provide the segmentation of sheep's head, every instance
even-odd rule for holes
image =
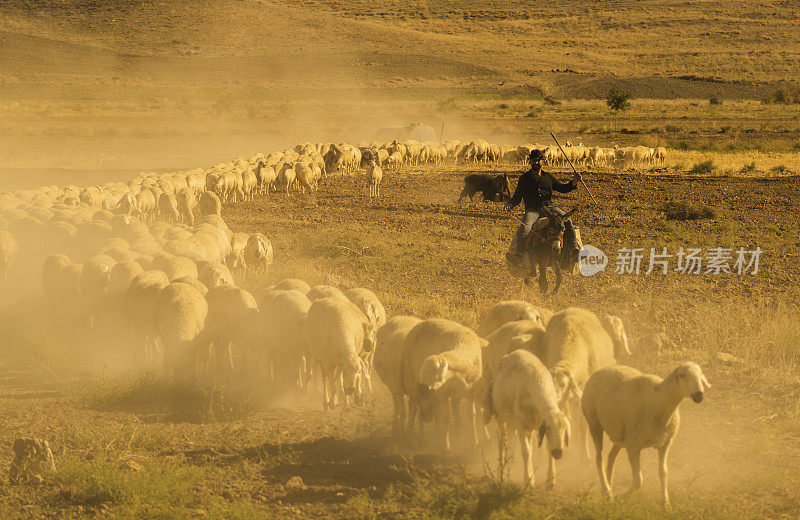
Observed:
[[[601,317],[601,322],[606,331],[613,341],[614,345],[614,354],[616,359],[620,359],[625,352],[629,357],[631,354],[627,334],[626,335],[622,321],[619,317],[611,315],[605,315]]]
[[[670,378],[675,378],[679,390],[682,397],[691,397],[694,402],[698,403],[702,402],[704,396],[704,392],[712,386],[710,384],[703,373],[701,368],[698,364],[691,362],[684,362],[675,369],[670,376]]]
[[[424,360],[419,370],[419,383],[426,389],[432,391],[436,390],[444,384],[449,375],[449,362],[440,355],[432,355]]]
[[[563,455],[564,450],[569,446],[571,428],[569,420],[563,412],[559,410],[554,410],[547,415],[542,422],[538,430],[539,440],[539,447],[541,447],[546,437],[548,450],[554,459],[560,459]]]
[[[377,343],[377,328],[370,320],[366,320],[363,322],[364,336],[363,345],[362,347],[365,352],[373,352]]]
[[[361,372],[361,365],[354,355],[352,359],[345,359],[340,366],[341,377],[344,393],[349,396],[353,394],[356,398],[360,398]]]
[[[576,383],[572,375],[568,369],[563,367],[557,367],[553,369],[552,374],[555,387],[557,394],[557,399],[562,408],[562,410],[574,395],[574,399],[581,399],[583,393]]]
[[[232,252],[226,256],[225,261],[226,266],[230,269],[232,273],[237,273],[241,274],[246,271],[246,264],[243,250],[237,250]]]

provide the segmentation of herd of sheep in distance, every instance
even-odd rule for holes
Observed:
[[[273,248],[266,235],[233,233],[221,216],[221,202],[248,200],[273,190],[312,189],[330,172],[352,173],[364,167],[370,180],[384,168],[441,161],[523,161],[532,146],[500,147],[481,141],[427,144],[396,142],[358,147],[341,144],[310,144],[201,169],[167,174],[142,174],[129,181],[86,188],[53,186],[0,194],[0,285],[13,261],[36,267],[55,322],[66,331],[104,327],[126,332],[130,344],[145,365],[158,367],[169,379],[202,386],[224,384],[236,373],[259,368],[267,378],[303,393],[321,385],[324,410],[361,400],[372,388],[373,372],[388,388],[394,401],[394,432],[413,432],[416,425],[434,422],[442,448],[449,451],[451,438],[465,423],[475,444],[489,439],[488,424],[494,420],[503,459],[509,430],[517,432],[522,451],[524,484],[533,485],[532,443],[545,444],[548,459],[547,488],[555,484],[555,464],[576,436],[578,449],[585,450],[593,440],[602,492],[610,497],[613,464],[620,449],[627,449],[636,488],[640,486],[639,452],[646,447],[658,449],[663,500],[668,505],[666,458],[679,424],[678,405],[686,396],[699,403],[709,385],[697,363],[682,363],[664,379],[616,363],[631,354],[621,318],[574,307],[554,312],[522,301],[501,301],[488,310],[475,330],[447,319],[388,315],[378,296],[367,288],[315,285],[294,278],[251,290],[241,287],[253,272],[268,273],[273,263]],[[576,162],[595,163],[608,155],[599,149],[570,146]],[[613,444],[606,463],[601,455],[604,432]],[[471,420],[459,420],[465,410]]]

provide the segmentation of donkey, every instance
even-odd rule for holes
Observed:
[[[536,276],[536,266],[538,265],[539,288],[542,294],[546,294],[548,290],[547,273],[547,267],[551,267],[557,276],[553,294],[557,293],[563,278],[560,260],[562,255],[563,241],[565,228],[564,221],[572,215],[578,208],[574,208],[563,215],[544,207],[542,211],[543,217],[536,222],[528,236],[527,247],[531,272],[530,277]]]

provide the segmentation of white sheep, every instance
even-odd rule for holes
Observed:
[[[376,327],[381,327],[387,322],[387,318],[385,308],[376,295],[371,290],[364,288],[353,288],[344,293],[347,298],[354,304],[359,307],[364,314],[374,323]]]
[[[42,272],[42,286],[45,296],[57,307],[66,302],[60,301],[60,286],[59,282],[61,278],[63,271],[72,263],[69,257],[63,254],[54,254],[47,257],[44,262]]]
[[[534,482],[533,466],[531,456],[533,433],[538,429],[540,448],[546,437],[549,454],[549,462],[546,487],[552,489],[555,479],[555,460],[560,459],[569,444],[570,432],[570,422],[559,406],[557,393],[550,373],[538,357],[526,350],[518,349],[504,356],[500,361],[496,375],[492,383],[485,419],[494,416],[499,430],[500,471],[504,469],[508,436],[508,427],[517,432],[521,447],[523,462],[523,481],[526,486],[533,486]]]
[[[366,177],[367,193],[369,198],[380,197],[380,186],[383,176],[383,172],[373,159],[367,166],[366,171]]]
[[[409,407],[408,430],[412,431],[417,416],[424,422],[430,422],[435,416],[440,422],[444,450],[450,451],[450,416],[447,408],[448,400],[452,400],[453,411],[457,413],[459,400],[472,398],[473,387],[480,377],[482,370],[481,350],[488,343],[469,328],[449,320],[436,318],[422,321],[409,332],[404,343],[401,365],[402,369],[403,385],[409,396]],[[477,444],[477,433],[475,427],[474,406],[468,406],[471,416],[473,440]]]
[[[359,355],[362,350],[369,352],[373,350],[376,339],[376,330],[370,321],[353,305],[345,299],[335,298],[326,298],[313,302],[309,309],[305,326],[309,354],[320,366],[323,383],[323,409],[331,409],[336,406],[335,397],[337,381],[341,378],[346,397],[354,394],[359,386],[362,373],[362,366]]]
[[[498,369],[500,361],[505,355],[519,348],[524,348],[536,355],[540,355],[541,343],[545,329],[538,320],[521,320],[507,323],[490,334],[486,339],[488,344],[483,350],[483,374],[490,384]]]
[[[106,255],[97,255],[91,257],[84,263],[81,275],[80,284],[82,297],[87,307],[87,312],[90,317],[96,318],[98,314],[102,314],[102,304],[104,303],[108,290],[111,270],[117,261]]]
[[[232,343],[238,347],[243,357],[247,356],[257,341],[258,323],[258,306],[252,294],[242,288],[226,285],[221,285],[210,289],[206,296],[209,310],[204,329],[198,341],[198,361],[205,376],[211,376],[210,367],[212,361],[216,364],[215,376],[226,378],[235,372],[233,357]]]
[[[279,281],[274,287],[273,290],[296,290],[304,294],[306,294],[310,291],[311,287],[308,283],[299,279],[290,278]]]
[[[277,290],[264,295],[259,301],[259,314],[261,337],[266,340],[262,350],[268,355],[272,379],[295,385],[301,389],[306,388],[311,373],[310,368],[307,339],[305,332],[305,320],[312,302],[304,293],[293,290]]]
[[[614,355],[617,360],[621,359],[625,356],[629,356],[632,354],[629,347],[629,342],[621,318],[613,315],[606,314],[599,317],[600,321],[614,344]]]
[[[668,451],[680,425],[679,405],[684,398],[691,397],[695,403],[701,403],[705,391],[711,387],[697,363],[683,362],[664,379],[654,375],[644,374],[633,368],[626,366],[607,367],[594,373],[584,388],[581,407],[596,449],[596,465],[603,493],[610,498],[614,462],[621,448],[626,448],[632,471],[632,491],[641,487],[640,453],[645,447],[658,449],[662,499],[665,507],[669,507],[667,461]],[[608,455],[607,465],[604,469],[602,452],[604,432],[614,444]]]
[[[194,221],[194,210],[197,205],[197,199],[194,191],[190,188],[182,188],[176,195],[177,206],[181,219],[189,225],[193,225]]]
[[[166,253],[162,253],[154,258],[151,269],[163,271],[167,276],[170,281],[187,276],[197,278],[198,276],[198,271],[196,263],[191,259],[184,256],[177,256]]]
[[[312,288],[305,294],[309,300],[314,301],[326,298],[337,298],[349,301],[341,290],[334,286],[321,284],[310,287]]]
[[[186,276],[188,277],[182,277],[175,280],[171,283],[184,283],[189,285],[193,287],[204,296],[208,293],[208,287],[203,283],[199,279]]]
[[[512,321],[529,320],[538,321],[542,326],[546,325],[553,313],[547,309],[535,306],[525,301],[513,300],[499,302],[490,308],[480,319],[477,331],[480,336],[485,338],[504,324]]]
[[[203,294],[190,284],[179,282],[174,282],[163,288],[158,296],[156,304],[155,323],[156,332],[163,346],[164,366],[177,378],[186,380],[193,370],[197,349],[196,340],[203,329],[208,312],[208,305]]]
[[[198,207],[201,215],[205,216],[210,215],[221,215],[221,208],[222,204],[219,197],[215,193],[208,191],[201,193],[199,200]]]
[[[143,352],[145,360],[151,366],[157,362],[160,351],[157,339],[157,332],[155,326],[155,320],[157,301],[162,289],[169,284],[169,279],[164,272],[156,270],[148,270],[138,275],[130,284],[126,297],[126,315],[130,323],[132,332],[139,345],[143,346]]]
[[[169,192],[164,192],[160,194],[157,202],[158,214],[161,220],[174,224],[180,222],[180,213],[178,209],[178,204],[174,194]]]
[[[393,425],[393,430],[397,435],[401,432],[406,420],[406,407],[404,399],[406,392],[402,382],[401,363],[404,342],[410,330],[422,321],[416,317],[406,316],[395,316],[378,329],[376,346],[373,361],[376,373],[389,389],[392,396],[394,406]]]
[[[269,270],[273,262],[274,256],[272,244],[263,234],[257,233],[249,236],[244,248],[244,259],[248,269],[266,274]]]
[[[286,195],[288,198],[291,186],[295,183],[296,178],[296,173],[292,163],[285,163],[278,173],[276,183],[284,187],[285,187]]]
[[[584,423],[580,422],[579,402],[582,390],[591,375],[598,370],[616,364],[614,342],[599,318],[591,311],[579,308],[569,308],[554,315],[547,325],[541,344],[541,359],[551,371],[564,410],[568,412],[580,436],[580,446],[588,452],[588,438]]]
[[[222,285],[235,285],[234,277],[229,269],[223,264],[219,262],[208,262],[198,272],[197,278],[206,288],[210,289]]]
[[[7,274],[10,267],[13,263],[17,255],[18,249],[17,243],[13,235],[9,232],[4,230],[0,230],[0,287],[5,286],[7,279]]]

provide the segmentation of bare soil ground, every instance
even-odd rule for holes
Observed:
[[[598,500],[594,468],[573,451],[560,465],[557,490],[496,487],[494,446],[474,450],[460,442],[453,456],[442,456],[423,439],[391,439],[390,401],[379,383],[373,402],[331,413],[320,412],[319,389],[299,398],[249,380],[212,395],[166,385],[139,365],[114,330],[74,338],[54,328],[35,283],[38,266],[26,266],[10,284],[26,297],[0,296],[0,446],[30,434],[51,439],[59,469],[43,486],[0,486],[0,518],[18,518],[599,518],[796,519],[800,510],[799,323],[800,106],[798,93],[800,14],[791,1],[682,2],[656,0],[607,3],[439,0],[172,1],[11,0],[0,3],[0,190],[124,180],[138,172],[189,169],[310,141],[370,141],[381,126],[419,121],[444,129],[444,138],[488,138],[501,143],[548,142],[550,132],[583,144],[669,146],[668,169],[657,174],[596,171],[584,175],[599,202],[592,205],[583,190],[558,201],[563,208],[576,205],[584,241],[614,256],[619,247],[762,247],[761,272],[751,275],[602,275],[567,278],[559,295],[546,297],[507,275],[502,260],[514,223],[493,204],[455,202],[466,172],[508,170],[512,167],[432,168],[387,172],[380,200],[366,201],[361,178],[332,178],[315,196],[277,196],[224,208],[225,219],[238,231],[266,233],[276,248],[276,265],[269,277],[247,280],[250,288],[288,276],[369,287],[377,292],[391,313],[445,316],[474,327],[481,313],[500,298],[525,298],[557,310],[575,304],[622,316],[633,340],[632,365],[664,376],[679,359],[701,362],[714,386],[703,403],[682,405],[683,423],[670,459],[674,513],[659,510],[654,455],[644,456],[645,490],[610,504]],[[631,111],[612,114],[603,100],[611,87],[634,94]],[[663,212],[669,201],[712,212],[705,218],[675,221]],[[630,475],[624,457],[618,462],[617,489],[624,490]],[[694,166],[711,159],[711,176],[686,175]],[[659,348],[652,334],[664,332],[676,345]],[[291,476],[302,476],[305,489],[285,489]],[[537,479],[543,481],[543,459],[536,458]]]
[[[567,277],[559,295],[546,297],[507,275],[500,260],[514,225],[496,204],[456,202],[463,174],[497,168],[410,169],[386,174],[381,199],[367,201],[361,178],[335,177],[313,196],[277,194],[224,208],[223,216],[236,231],[266,233],[276,248],[276,269],[267,277],[248,280],[251,288],[289,276],[370,287],[383,299],[390,314],[408,313],[423,317],[446,316],[474,327],[480,314],[497,300],[521,297],[557,310],[574,304],[623,317],[636,352],[629,364],[664,375],[678,360],[694,359],[704,365],[714,386],[703,404],[684,403],[682,425],[670,463],[676,518],[792,518],[800,507],[800,497],[792,483],[800,474],[800,429],[796,407],[800,386],[792,372],[797,362],[798,321],[796,196],[799,179],[702,178],[679,176],[592,174],[585,179],[600,203],[592,205],[582,191],[558,201],[563,208],[580,205],[578,216],[584,240],[612,254],[619,247],[760,246],[764,251],[758,275],[618,275],[611,272],[590,277]],[[423,439],[392,440],[390,430],[391,402],[382,387],[367,405],[327,413],[319,410],[319,388],[300,399],[260,385],[214,398],[170,387],[125,366],[101,337],[81,348],[52,336],[37,318],[42,337],[10,336],[4,353],[3,444],[23,435],[44,435],[54,444],[60,468],[55,482],[38,487],[7,487],[1,503],[4,518],[153,517],[243,517],[441,518],[588,517],[658,518],[655,454],[644,456],[646,486],[641,495],[607,505],[598,499],[593,462],[582,460],[576,447],[561,465],[558,490],[548,494],[541,486],[523,494],[512,484],[499,491],[494,485],[495,447],[486,445],[477,453],[461,441],[453,456],[443,456]],[[676,222],[664,218],[663,203],[677,200],[714,207],[716,217]],[[663,331],[675,341],[676,347],[659,349],[650,340],[651,333]],[[630,480],[625,460],[619,462],[617,485],[621,491]],[[301,476],[307,488],[288,491],[284,486],[292,476]],[[543,481],[543,459],[536,461],[538,481]],[[519,467],[513,466],[510,481],[519,479]],[[4,312],[7,321],[14,324],[14,311]]]

